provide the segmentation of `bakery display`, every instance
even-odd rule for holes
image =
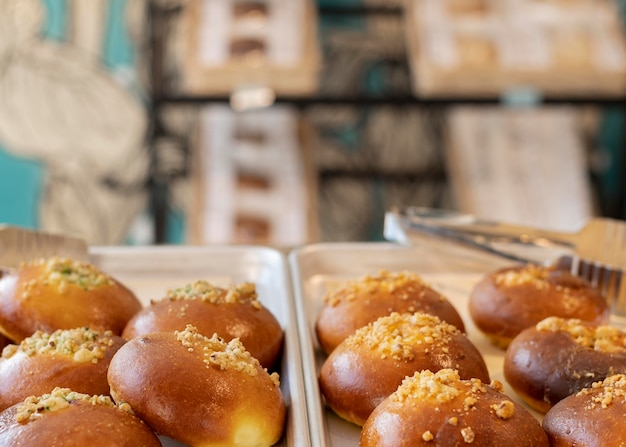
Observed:
[[[0,411],[5,409],[32,395],[42,395],[49,392],[56,387],[69,388],[76,392],[94,395],[109,395],[107,372],[110,361],[114,354],[125,342],[121,337],[113,335],[110,331],[100,332],[85,328],[77,328],[66,330],[58,330],[51,333],[37,332],[16,345],[12,344],[5,347],[0,358]]]
[[[273,314],[259,302],[255,284],[245,283],[225,288],[215,286],[206,281],[200,280],[182,287],[168,291],[167,296],[160,300],[154,300],[131,318],[121,335],[128,340],[138,336],[160,331],[183,331],[188,324],[193,325],[201,333],[209,337],[216,333],[225,340],[237,338],[242,342],[248,352],[260,362],[263,367],[270,368],[274,365],[281,351],[283,340],[283,329]]]
[[[437,372],[423,371],[406,378],[394,393],[381,403],[373,412],[364,424],[360,438],[360,447],[388,447],[404,445],[419,446],[470,446],[549,447],[548,439],[538,420],[526,410],[503,393],[501,383],[495,382],[489,385],[477,379],[463,380],[455,370],[444,369]]]
[[[505,355],[503,370],[506,380],[520,397],[533,408],[544,413],[562,399],[614,374],[626,374],[626,332],[615,327],[595,325],[581,320],[550,317],[523,331],[512,341]]]
[[[153,431],[134,415],[128,404],[115,404],[110,397],[97,395],[93,396],[61,388],[55,388],[49,393],[38,396],[32,396],[0,412],[0,445],[10,447],[24,446],[33,447],[83,447],[87,446],[110,447],[138,446],[147,447],[160,447],[161,443]]]
[[[624,414],[626,414],[626,376],[618,374],[597,382],[562,400],[551,408],[545,415],[542,424],[549,438],[551,447],[584,446],[618,447],[624,445],[626,437],[624,430]]]
[[[227,445],[254,446],[272,446],[281,438],[285,424],[286,410],[285,402],[279,386],[277,373],[269,374],[247,350],[237,338],[227,342],[215,335],[209,338],[199,333],[195,327],[187,326],[183,331],[161,332],[138,336],[127,342],[114,356],[109,367],[108,376],[112,396],[116,402],[127,402],[136,414],[158,433],[188,445],[205,447]]]
[[[414,90],[418,96],[497,96],[505,92],[528,89],[550,96],[576,95],[617,96],[622,94],[626,85],[626,42],[618,3],[608,0],[509,0],[503,3],[491,0],[418,0],[407,3],[407,46]]]
[[[358,329],[376,320],[393,312],[403,313],[423,312],[434,315],[455,326],[461,331],[465,330],[464,323],[458,312],[447,299],[428,284],[417,274],[408,272],[392,272],[384,270],[375,275],[367,275],[355,280],[350,281],[341,287],[330,290],[325,295],[322,307],[317,316],[315,327],[317,338],[323,350],[328,354],[344,340]]]
[[[93,265],[64,258],[48,258],[28,262],[0,277],[0,332],[13,341],[18,342],[38,331],[51,332],[58,329],[70,329],[83,326],[96,330],[109,330],[117,335],[121,333],[130,318],[143,307],[132,291]]]
[[[455,368],[463,379],[478,378],[489,383],[489,371],[479,351],[460,330],[434,316],[423,313],[406,314],[392,313],[358,330],[342,342],[328,357],[323,364],[319,376],[319,385],[326,402],[341,418],[361,426],[377,405],[395,391],[405,377],[411,375],[416,371],[427,370],[435,371],[446,368]]]
[[[608,305],[600,293],[586,281],[563,270],[529,264],[504,268],[488,274],[474,287],[469,297],[469,314],[479,330],[483,332],[494,344],[505,349],[514,337],[523,330],[536,324],[547,317],[575,318],[599,324],[608,323],[610,313]]]

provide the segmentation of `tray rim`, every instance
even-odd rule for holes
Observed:
[[[282,310],[285,316],[285,325],[296,326],[290,328],[284,327],[285,335],[290,334],[285,337],[283,351],[288,355],[281,360],[281,382],[287,379],[289,394],[287,403],[292,408],[288,410],[285,431],[281,442],[287,447],[311,447],[311,428],[306,403],[306,393],[301,348],[300,336],[297,324],[297,316],[292,284],[285,254],[278,249],[266,246],[254,245],[205,245],[201,246],[175,245],[161,245],[157,246],[92,246],[88,248],[90,261],[96,263],[99,258],[111,258],[117,256],[131,257],[136,256],[157,256],[178,255],[201,256],[227,253],[233,256],[251,254],[257,255],[262,262],[267,258],[273,258],[274,266],[269,266],[277,269],[281,284],[276,286],[282,288],[285,298],[286,309]],[[299,430],[300,425],[305,426]]]
[[[309,373],[305,375],[305,391],[307,395],[307,410],[309,414],[311,440],[313,447],[328,447],[332,445],[331,436],[325,421],[325,407],[322,399],[317,376],[317,366],[312,336],[305,307],[305,294],[302,287],[304,279],[300,267],[300,261],[304,256],[324,253],[328,256],[330,252],[353,251],[373,252],[380,251],[415,251],[416,255],[421,251],[425,253],[432,252],[434,246],[410,246],[388,241],[380,242],[365,242],[315,243],[293,249],[288,254],[288,264],[291,272],[301,345],[303,369]],[[450,273],[456,272],[471,274],[484,273],[485,268],[493,267],[494,263],[510,264],[510,261],[497,257],[481,258],[479,253],[474,250],[459,250],[459,253],[465,253],[467,257],[461,256],[460,262],[451,263]],[[445,251],[437,254],[446,259],[451,252]],[[467,260],[474,264],[475,269],[466,270],[468,265]],[[482,267],[478,267],[482,262],[486,263]],[[480,256],[474,258],[475,253]],[[456,251],[455,247],[451,248]]]

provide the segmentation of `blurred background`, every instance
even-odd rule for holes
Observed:
[[[224,244],[253,243],[290,246],[322,241],[381,241],[384,213],[392,207],[421,206],[456,209],[499,220],[573,232],[591,215],[626,219],[626,0],[0,0],[0,222],[83,236],[91,244]]]

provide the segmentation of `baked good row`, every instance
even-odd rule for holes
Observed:
[[[130,290],[93,266],[57,258],[29,263],[0,277],[0,330],[10,341],[0,360],[0,405],[14,415],[2,420],[2,431],[18,438],[48,418],[48,408],[86,407],[82,402],[104,402],[104,407],[129,414],[151,433],[171,437],[189,445],[218,445],[223,442],[244,445],[272,445],[281,437],[287,412],[274,368],[283,344],[282,327],[258,300],[252,283],[222,289],[202,280],[170,291],[144,308]],[[521,405],[502,392],[501,384],[492,380],[480,352],[465,335],[465,323],[450,302],[415,273],[386,271],[351,282],[327,295],[314,330],[329,357],[320,372],[320,387],[329,406],[345,419],[362,427],[362,446],[391,445],[391,439],[405,438],[427,443],[469,442],[482,446],[505,442],[514,445],[544,445],[547,429]],[[486,275],[469,297],[471,321],[505,354],[505,378],[521,399],[533,409],[550,414],[564,401],[607,380],[621,384],[624,334],[607,324],[609,311],[602,297],[584,282],[564,272],[532,266],[519,266]],[[482,311],[485,295],[502,305],[491,306],[491,320],[510,330],[509,319],[518,325],[509,333],[483,325],[471,305]],[[416,416],[427,425],[412,424],[411,434],[388,422],[398,419],[400,425]],[[606,392],[600,407],[613,408],[619,395]],[[539,362],[556,360],[543,370],[560,373],[542,376]],[[540,338],[549,340],[542,354]],[[481,413],[481,424],[471,417]],[[433,411],[442,419],[425,415]],[[28,436],[41,436],[36,429]],[[545,306],[547,300],[560,306]]]
[[[258,299],[255,285],[248,283],[222,288],[202,280],[173,289],[144,307],[131,290],[93,265],[57,258],[29,262],[0,276],[0,331],[7,339],[0,362],[0,444],[37,446],[122,445],[160,445],[158,434],[190,446],[238,445],[245,446],[272,446],[282,438],[286,420],[286,403],[280,388],[280,378],[275,368],[282,351],[283,329],[275,317]]]
[[[458,314],[450,302],[415,273],[386,271],[352,280],[326,293],[314,327],[320,349],[327,354],[319,371],[319,387],[325,404],[341,418],[361,428],[360,446],[437,445],[553,445],[561,435],[555,430],[548,436],[538,417],[528,412],[528,408],[541,413],[551,412],[550,421],[559,402],[624,373],[626,358],[626,333],[608,325],[609,308],[602,296],[585,281],[557,268],[528,265],[519,265],[488,273],[475,286],[468,298],[468,314],[476,327],[504,356],[504,377],[518,399],[510,399],[497,381],[492,381],[480,353],[464,333],[464,322],[454,319]],[[624,396],[620,395],[620,404],[615,406],[620,411],[626,404]]]

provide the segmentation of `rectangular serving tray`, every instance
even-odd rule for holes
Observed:
[[[296,324],[296,317],[285,256],[280,251],[269,248],[248,246],[200,247],[165,246],[161,247],[94,247],[90,249],[91,262],[120,281],[136,293],[142,303],[147,306],[151,300],[163,298],[168,290],[202,279],[221,286],[245,282],[255,283],[260,302],[273,313],[283,327],[285,337],[282,357],[279,370],[282,391],[287,405],[287,421],[283,439],[276,445],[288,447],[310,447],[310,442],[300,349],[299,336]],[[161,438],[163,445],[169,447],[178,447],[183,445],[167,438]]]
[[[315,321],[326,291],[351,279],[357,279],[367,274],[377,274],[382,268],[391,271],[411,271],[418,274],[450,300],[463,318],[468,336],[481,352],[487,364],[492,379],[498,380],[505,385],[505,392],[515,401],[523,404],[504,381],[502,370],[504,351],[492,346],[477,329],[469,317],[467,309],[468,296],[475,283],[487,272],[512,263],[499,257],[487,256],[474,250],[464,250],[440,243],[426,244],[410,247],[389,243],[346,243],[342,244],[319,244],[303,247],[291,252],[288,259],[292,276],[298,324],[302,346],[302,357],[312,446],[355,447],[359,444],[360,428],[339,418],[334,412],[324,405],[318,386],[318,373],[326,357],[320,348],[315,335]]]

